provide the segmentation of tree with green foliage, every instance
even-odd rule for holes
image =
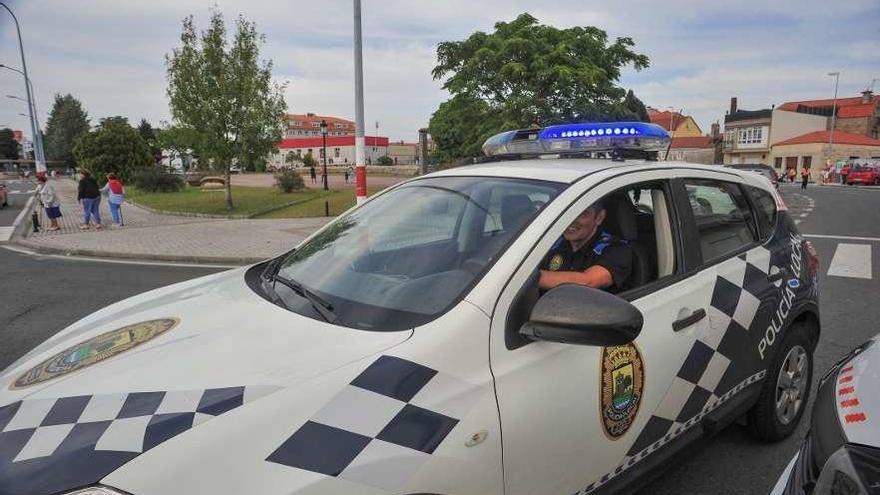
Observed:
[[[239,15],[231,47],[227,42],[227,32],[222,15],[216,10],[212,15],[207,29],[197,35],[192,16],[184,18],[181,36],[181,45],[166,57],[168,84],[168,93],[174,124],[196,132],[200,158],[214,168],[223,172],[226,178],[226,206],[231,210],[233,206],[230,182],[230,167],[235,160],[241,163],[256,163],[256,159],[270,153],[283,136],[284,123],[282,117],[287,106],[282,95],[286,85],[274,83],[271,76],[272,61],[259,62],[259,48],[266,38],[257,34],[254,24]]]
[[[117,116],[103,119],[98,127],[81,138],[74,149],[74,155],[80,167],[88,169],[99,182],[103,180],[106,174],[112,172],[116,174],[125,182],[130,181],[138,170],[152,166],[153,162],[148,145],[144,141],[136,129],[130,126],[126,118]]]
[[[66,166],[76,167],[76,160],[73,151],[78,139],[90,131],[90,125],[87,113],[83,109],[81,104],[76,98],[69,94],[64,95],[56,94],[53,106],[47,122],[44,141],[47,160],[55,160],[64,162]]]
[[[193,155],[196,151],[198,147],[198,133],[194,130],[190,128],[181,126],[169,126],[156,130],[156,134],[155,142],[161,153],[168,153],[169,163],[180,157],[185,172],[187,171],[189,163],[186,157]]]
[[[562,29],[540,24],[536,18],[524,12],[512,22],[497,22],[492,33],[476,32],[463,41],[441,42],[437,50],[438,63],[431,73],[436,80],[444,80],[442,87],[452,93],[452,98],[441,104],[429,122],[429,131],[437,146],[437,157],[442,160],[458,159],[478,155],[480,144],[491,135],[505,130],[569,122],[623,120],[635,120],[639,117],[625,106],[626,90],[617,85],[623,68],[631,65],[637,71],[649,66],[648,57],[633,51],[635,44],[631,38],[623,37],[610,41],[605,31],[591,26]]]
[[[15,160],[19,159],[21,152],[21,146],[15,139],[13,130],[8,128],[0,129],[0,159],[8,159]]]
[[[319,165],[318,162],[311,153],[308,153],[302,156],[302,158],[303,166],[308,168],[312,167],[316,167]]]
[[[645,122],[650,122],[650,120],[647,109],[643,102],[638,98],[635,95],[632,90],[629,90],[625,96],[623,104],[626,110],[633,113],[637,118],[638,121]]]
[[[142,118],[137,128],[139,134],[149,147],[151,155],[157,163],[162,160],[161,149],[158,147],[156,139],[156,132],[150,123],[146,119]]]

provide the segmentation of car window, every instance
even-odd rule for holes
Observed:
[[[461,298],[464,292],[478,280],[489,265],[536,215],[544,203],[553,199],[565,188],[564,184],[533,180],[478,177],[441,177],[413,181],[381,195],[342,217],[282,259],[278,273],[282,278],[294,280],[332,305],[336,324],[368,330],[393,331],[421,325],[439,316]],[[317,317],[309,302],[276,282],[277,290],[291,310],[310,317]]]
[[[751,186],[745,186],[752,198],[756,208],[756,213],[755,217],[759,227],[762,242],[772,236],[775,229],[777,215],[776,202],[774,198],[770,193],[763,189]]]
[[[703,263],[708,263],[719,260],[757,241],[757,237],[751,211],[740,187],[736,183],[706,180],[686,180],[685,185],[698,232]]]

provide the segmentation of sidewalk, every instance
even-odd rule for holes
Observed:
[[[55,179],[55,185],[61,199],[61,231],[49,232],[45,230],[49,220],[42,216],[43,231],[14,239],[17,245],[42,253],[105,257],[146,260],[228,264],[246,264],[258,262],[291,249],[303,239],[332,218],[317,218],[268,220],[247,219],[243,220],[208,219],[155,214],[128,203],[122,206],[124,227],[117,229],[109,228],[111,219],[106,197],[102,198],[101,213],[104,229],[82,231],[78,228],[82,220],[81,208],[76,200],[76,183],[68,178]]]

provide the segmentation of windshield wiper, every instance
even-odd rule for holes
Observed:
[[[315,293],[298,282],[294,280],[284,277],[276,273],[272,278],[273,281],[284,285],[291,289],[295,293],[308,300],[319,315],[329,323],[333,323],[338,316],[333,312],[333,306]],[[273,288],[273,292],[277,295]]]

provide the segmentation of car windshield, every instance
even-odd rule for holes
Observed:
[[[279,260],[277,279],[291,282],[322,299],[331,310],[333,324],[368,330],[391,331],[411,328],[433,320],[462,298],[514,238],[536,215],[538,211],[564,189],[564,184],[533,180],[479,177],[446,177],[417,180],[385,193],[339,219],[297,249]],[[325,310],[315,311],[315,306],[275,283],[279,294],[291,310],[310,317],[328,319]]]

